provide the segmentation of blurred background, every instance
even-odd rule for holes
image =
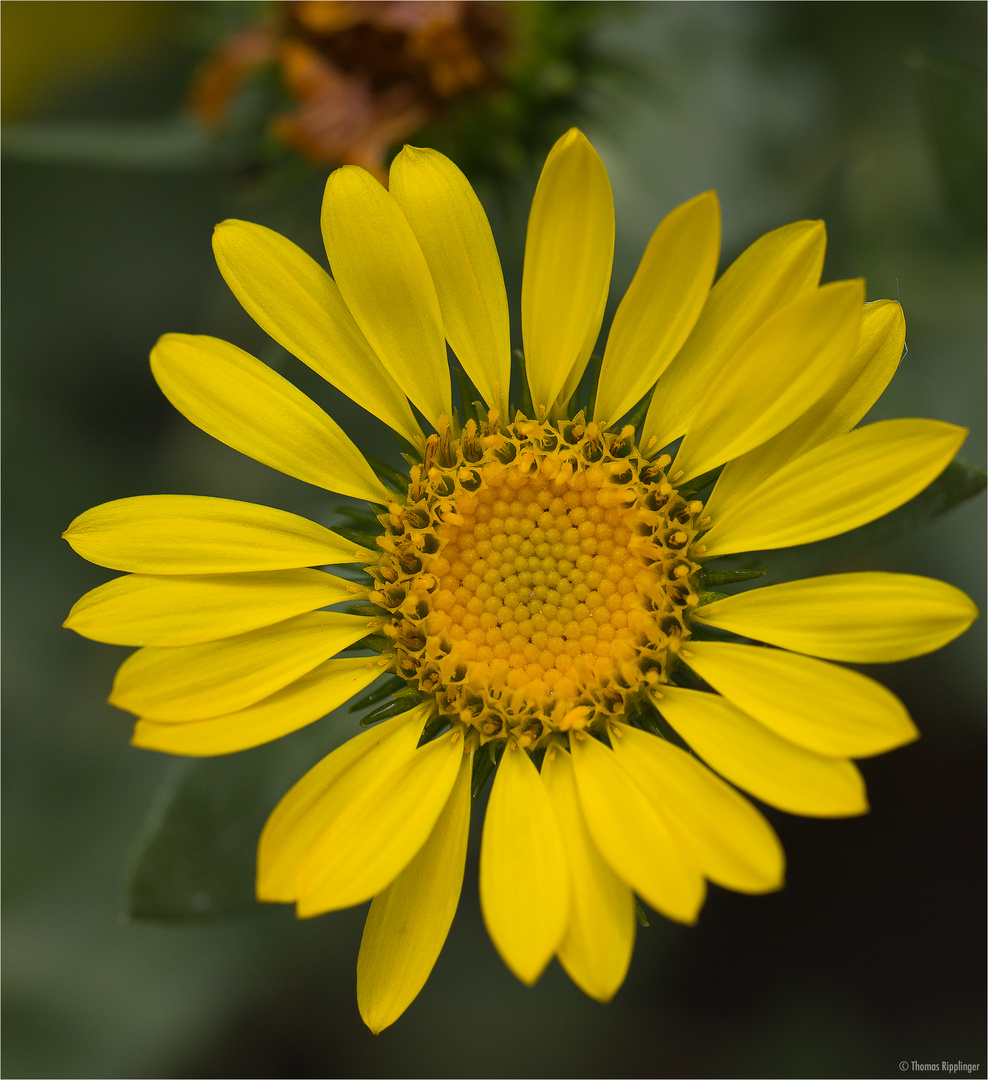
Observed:
[[[824,279],[866,276],[869,298],[898,298],[906,310],[908,355],[872,417],[931,416],[971,428],[963,456],[984,464],[985,130],[984,5],[975,2],[386,4],[136,3],[3,3],[6,646],[4,791],[5,1077],[734,1076],[864,1077],[901,1075],[899,1061],[984,1063],[984,621],[940,654],[875,672],[906,701],[924,735],[917,744],[862,764],[874,810],[864,819],[819,822],[769,812],[789,855],[788,887],[776,896],[751,898],[714,889],[695,929],[653,920],[640,934],[627,984],[606,1008],[583,997],[554,964],[533,990],[517,984],[497,958],[479,919],[475,836],[457,921],[428,986],[401,1020],[377,1038],[360,1023],[354,977],[362,910],[297,923],[289,909],[250,909],[250,842],[284,788],[356,727],[344,710],[283,741],[288,749],[247,751],[233,783],[225,758],[201,766],[199,831],[208,866],[175,855],[177,902],[142,902],[126,884],[168,803],[159,790],[184,775],[172,759],[128,747],[129,718],[103,703],[124,650],[90,643],[59,627],[77,596],[113,575],[78,559],[58,535],[78,513],[97,503],[138,493],[196,493],[256,501],[326,518],[323,494],[240,457],[193,428],[157,392],[145,358],[160,333],[178,331],[224,336],[282,370],[333,413],[358,443],[381,455],[382,427],[267,342],[226,291],[210,255],[212,224],[231,216],[275,226],[321,259],[317,212],[327,170],[343,160],[382,170],[403,141],[439,147],[460,162],[481,195],[494,227],[516,315],[527,208],[546,150],[571,123],[581,124],[611,171],[619,231],[607,324],[654,226],[676,203],[716,187],[724,212],[723,266],[762,232],[801,217],[826,219],[830,241]],[[902,570],[942,577],[984,602],[984,496],[840,568]],[[251,796],[239,839],[218,839],[228,781]],[[200,887],[211,875],[230,878],[233,900],[213,904]],[[188,919],[134,917],[153,907]]]

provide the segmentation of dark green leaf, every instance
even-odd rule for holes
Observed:
[[[258,748],[222,757],[176,761],[156,796],[130,865],[125,912],[131,918],[174,920],[203,920],[253,914],[263,910],[254,899],[255,856],[258,838],[268,815],[283,795],[312,765],[360,729],[341,712],[336,722],[329,718],[293,735]]]

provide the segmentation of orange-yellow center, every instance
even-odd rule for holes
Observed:
[[[484,740],[512,735],[531,748],[552,731],[603,725],[607,717],[624,714],[649,685],[665,680],[670,661],[686,635],[685,612],[697,602],[690,580],[697,567],[687,556],[699,504],[687,504],[667,481],[659,462],[650,463],[634,448],[630,430],[618,436],[581,423],[540,424],[520,420],[509,428],[478,434],[469,424],[461,440],[433,441],[422,466],[413,467],[408,502],[389,507],[375,599],[393,615],[386,631],[394,644],[396,670],[421,691],[435,696],[440,712],[475,726]]]

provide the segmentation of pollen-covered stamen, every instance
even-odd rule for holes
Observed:
[[[530,749],[552,732],[602,726],[608,716],[623,714],[648,687],[666,680],[670,662],[687,636],[686,612],[698,602],[691,583],[698,566],[688,557],[700,504],[684,502],[666,478],[667,458],[649,462],[634,448],[632,428],[615,435],[579,419],[549,424],[519,418],[506,432],[488,424],[482,434],[471,421],[460,439],[428,446],[423,465],[412,468],[407,503],[395,503],[381,519],[385,529],[373,600],[393,614],[385,631],[394,644],[396,671],[424,692],[434,696],[440,711],[476,728],[482,741],[511,736]]]

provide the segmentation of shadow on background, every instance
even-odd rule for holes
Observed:
[[[429,985],[403,1019],[378,1038],[364,1030],[355,1008],[354,971],[362,911],[298,923],[281,908],[248,920],[182,926],[119,920],[124,867],[168,759],[128,747],[129,720],[103,703],[122,650],[87,642],[58,627],[75,598],[110,575],[77,559],[58,536],[73,517],[95,503],[139,493],[200,493],[262,502],[307,514],[321,494],[243,458],[200,433],[170,409],[152,381],[145,356],[160,333],[178,331],[223,336],[285,370],[368,448],[380,444],[383,428],[266,342],[227,293],[210,258],[211,225],[233,215],[279,227],[316,254],[321,175],[276,200],[226,167],[124,168],[10,152],[5,162],[6,650],[4,791],[6,1077],[629,1076],[896,1076],[899,1060],[984,1062],[984,623],[938,655],[877,672],[909,705],[924,738],[896,754],[862,763],[874,811],[859,821],[814,821],[770,813],[790,857],[786,890],[757,899],[713,890],[697,928],[685,929],[656,918],[641,931],[628,982],[607,1008],[583,998],[554,964],[534,990],[523,989],[501,965],[479,922],[475,836],[460,913]],[[595,92],[583,125],[611,171],[619,225],[610,317],[655,224],[675,203],[713,186],[723,199],[725,263],[761,232],[801,217],[825,217],[831,241],[824,278],[865,275],[870,298],[900,298],[907,317],[909,354],[873,417],[928,415],[972,428],[964,456],[984,461],[984,6],[965,3],[647,3],[598,24],[595,43],[634,75]],[[199,52],[182,42],[196,5],[4,3],[4,69],[13,119],[142,121],[174,113]],[[928,573],[963,587],[983,605],[983,499],[851,566]],[[522,171],[491,212],[516,309],[524,225],[535,174]],[[341,712],[293,738],[331,745],[352,722]],[[72,9],[86,9],[89,45],[73,34]],[[24,57],[10,74],[7,49]]]

